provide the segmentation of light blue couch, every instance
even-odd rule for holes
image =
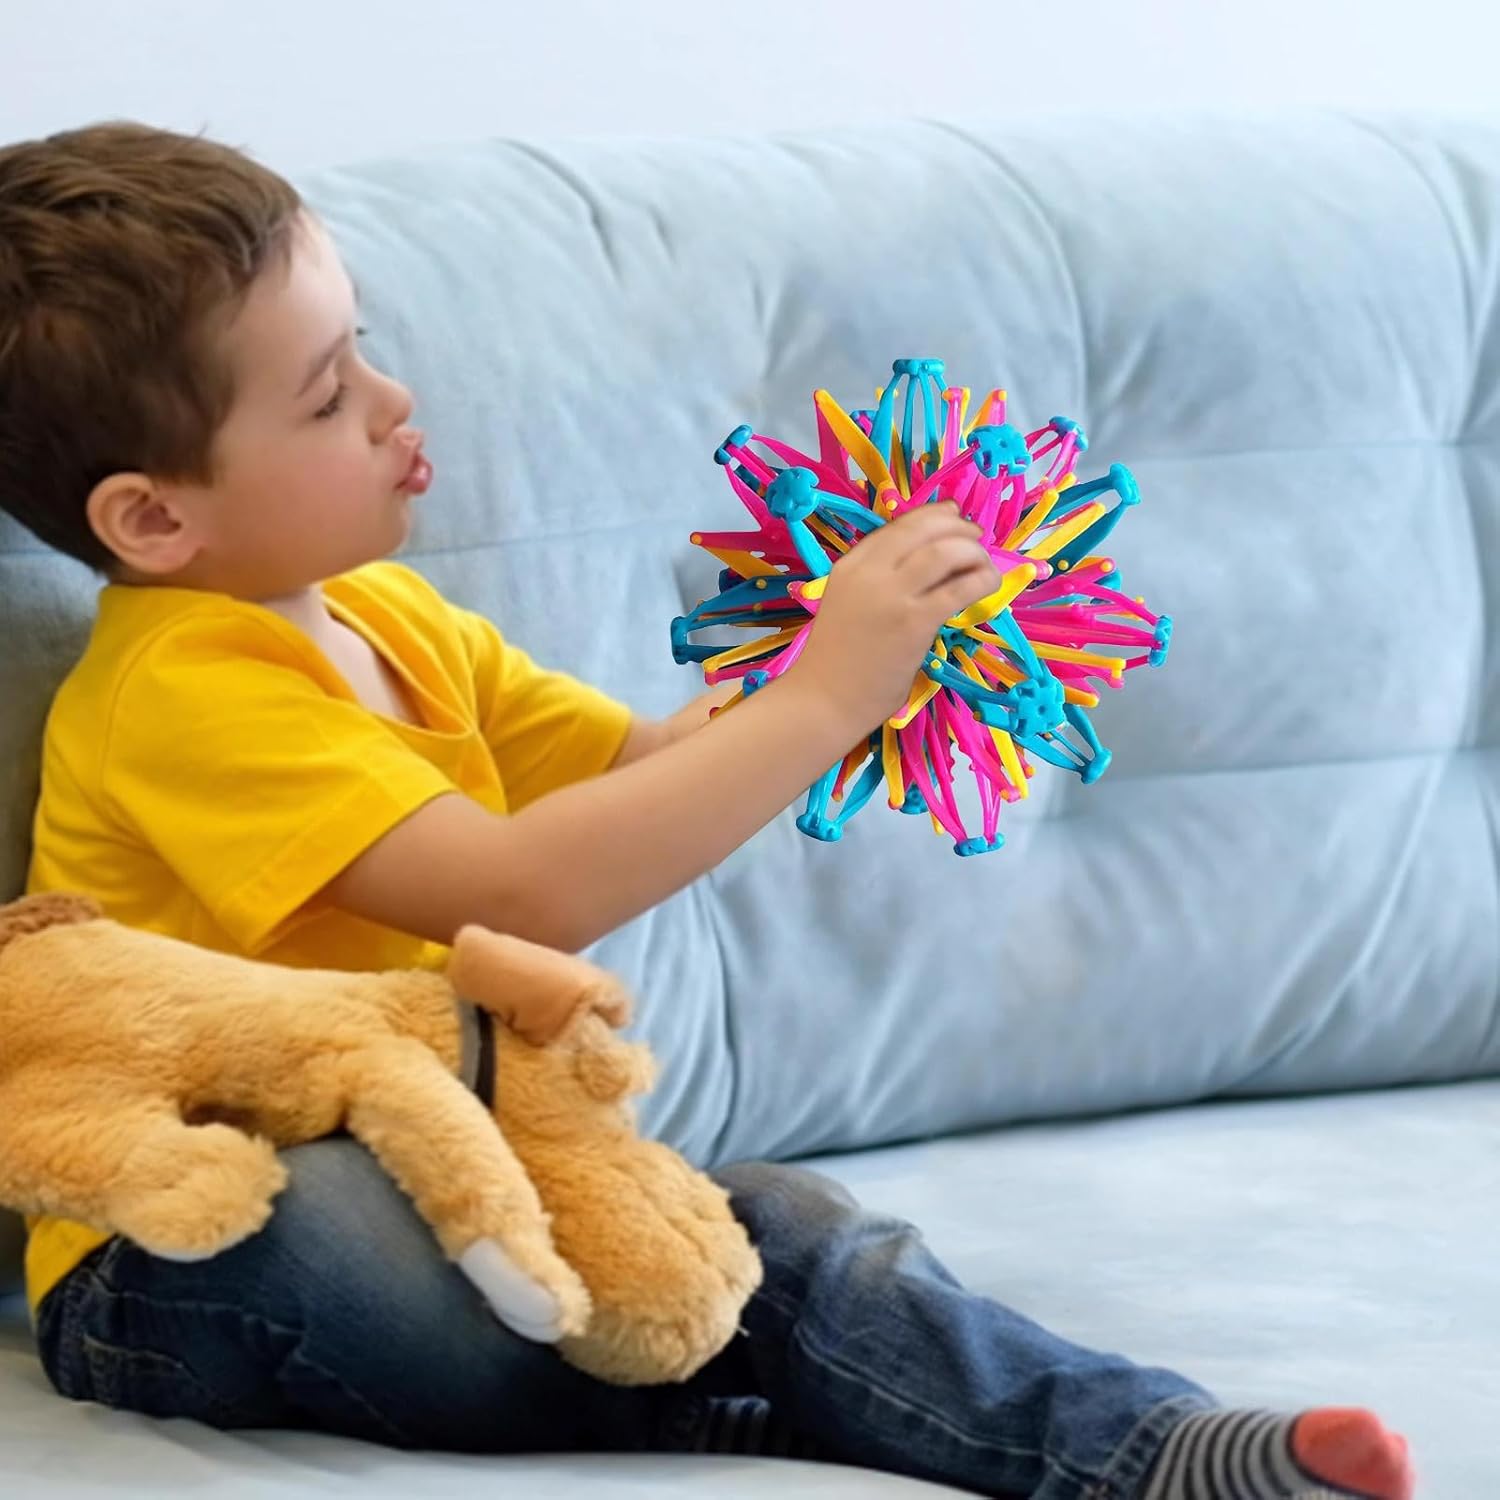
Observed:
[[[1093,439],[1087,462],[1132,464],[1147,498],[1116,535],[1126,581],[1179,620],[1173,659],[1096,715],[1116,765],[1096,788],[1042,773],[1001,854],[965,861],[915,823],[871,808],[835,848],[776,823],[708,879],[603,946],[643,996],[642,1027],[668,1065],[647,1122],[698,1160],[839,1153],[827,1165],[878,1206],[915,1217],[964,1278],[1080,1339],[1179,1367],[1238,1403],[1372,1402],[1416,1441],[1428,1500],[1484,1500],[1500,1492],[1500,1290],[1500,1034],[1500,129],[1477,122],[1320,117],[904,128],[712,144],[495,145],[320,174],[302,185],[335,230],[362,290],[373,351],[417,389],[438,472],[409,555],[416,565],[534,649],[654,713],[683,702],[693,684],[667,653],[667,620],[709,591],[713,570],[686,533],[738,518],[711,451],[736,422],[807,440],[815,385],[860,404],[896,355],[939,355],[959,383],[1008,385],[1018,420],[1077,416]],[[757,1463],[406,1456],[282,1434],[225,1436],[67,1405],[47,1394],[14,1303],[0,1342],[0,1486],[7,1495],[217,1495],[664,1494],[858,1496],[922,1492],[847,1471]],[[92,583],[11,528],[0,534],[0,894],[18,887],[46,695],[82,640]]]

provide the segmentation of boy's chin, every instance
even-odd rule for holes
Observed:
[[[413,527],[413,520],[410,496],[404,496],[392,531],[392,539],[382,555],[389,555],[404,546],[410,537]]]
[[[324,577],[338,576],[390,557],[402,549],[409,538],[412,529],[409,520],[397,518],[380,533],[362,537],[356,542],[326,559]]]

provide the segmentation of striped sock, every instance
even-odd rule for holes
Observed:
[[[1293,1417],[1250,1411],[1210,1412],[1187,1418],[1172,1430],[1137,1500],[1411,1500],[1414,1483],[1404,1440],[1386,1431],[1372,1413],[1350,1409],[1324,1409]]]

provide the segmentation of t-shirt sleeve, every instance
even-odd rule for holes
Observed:
[[[516,810],[559,788],[603,773],[617,757],[631,726],[631,711],[623,704],[566,673],[542,668],[522,649],[504,640],[494,625],[482,616],[456,608],[452,609],[470,661],[476,692],[476,711],[481,731],[494,757],[512,810]]]
[[[271,628],[234,620],[198,619],[177,624],[147,646],[125,672],[102,728],[100,786],[112,813],[130,833],[148,844],[246,953],[254,953],[279,936],[307,901],[374,842],[427,801],[456,789],[450,779],[359,704],[334,696]],[[246,630],[265,633],[247,653]]]

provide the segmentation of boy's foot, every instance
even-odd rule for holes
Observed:
[[[1245,1411],[1211,1412],[1189,1417],[1172,1430],[1138,1500],[1412,1500],[1414,1480],[1405,1440],[1387,1431],[1374,1414],[1360,1409],[1319,1409],[1294,1417]]]

